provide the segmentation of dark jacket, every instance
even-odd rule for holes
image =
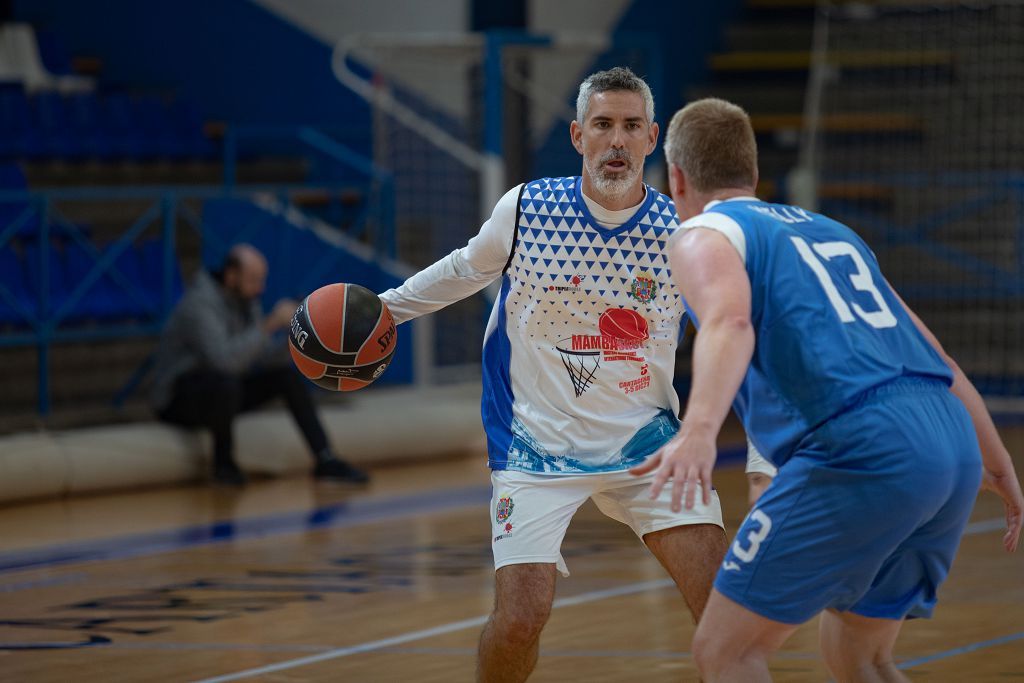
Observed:
[[[229,374],[242,374],[255,363],[265,349],[269,338],[263,328],[263,313],[259,299],[245,304],[232,296],[208,273],[200,271],[191,287],[172,313],[162,333],[156,355],[150,399],[155,410],[159,411],[170,403],[175,382],[181,375],[196,369],[210,369]]]

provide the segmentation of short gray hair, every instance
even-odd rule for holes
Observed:
[[[644,80],[625,67],[616,67],[608,70],[596,72],[585,79],[580,86],[576,104],[576,119],[579,124],[583,123],[589,108],[591,97],[597,93],[611,91],[628,91],[640,94],[644,101],[648,124],[654,121],[654,100],[649,86]]]

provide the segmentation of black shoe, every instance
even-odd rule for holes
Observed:
[[[324,479],[362,484],[369,482],[369,477],[367,473],[340,459],[333,458],[317,462],[313,474],[316,479]]]
[[[213,481],[217,484],[228,486],[243,486],[246,482],[246,478],[244,474],[233,461],[225,463],[219,463],[214,466],[213,475]]]

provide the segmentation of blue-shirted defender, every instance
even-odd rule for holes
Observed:
[[[930,616],[939,586],[947,574],[982,480],[1004,499],[1007,515],[1006,549],[1016,549],[1024,501],[1011,459],[975,389],[933,336],[887,284],[870,249],[848,226],[798,207],[764,203],[753,196],[757,180],[756,144],[748,116],[737,105],[707,98],[688,105],[673,117],[665,145],[673,197],[683,225],[668,245],[673,276],[700,328],[694,347],[694,379],[681,432],[633,473],[658,472],[651,488],[654,496],[672,479],[673,507],[709,496],[717,433],[732,403],[755,446],[780,469],[776,478],[744,521],[718,573],[713,592],[695,636],[693,651],[704,681],[770,681],[767,660],[798,626],[822,611],[821,640],[825,662],[838,681],[907,681],[893,663],[892,649],[904,617]]]

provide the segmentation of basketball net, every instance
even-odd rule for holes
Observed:
[[[600,350],[573,351],[556,347],[560,354],[564,365],[572,381],[576,397],[580,397],[591,385],[600,364]]]

